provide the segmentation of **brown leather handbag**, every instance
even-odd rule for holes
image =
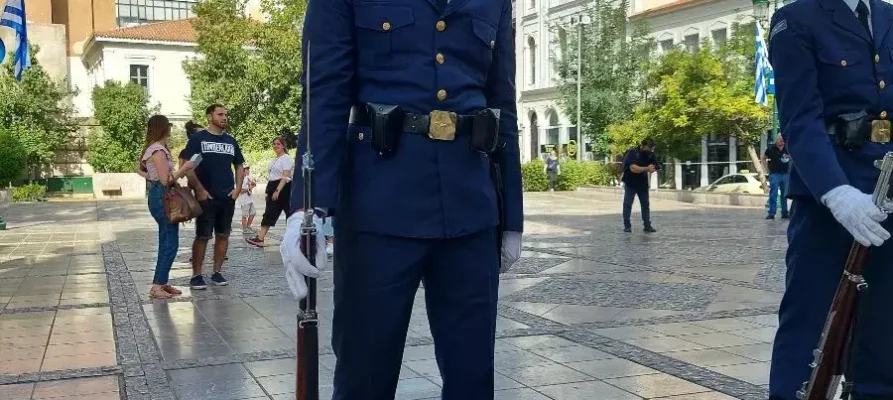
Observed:
[[[188,221],[202,215],[202,209],[199,203],[193,195],[190,189],[174,185],[168,189],[164,196],[164,211],[171,224],[176,224]]]

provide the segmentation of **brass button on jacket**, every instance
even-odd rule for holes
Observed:
[[[447,98],[447,94],[446,90],[442,89],[438,91],[437,94],[438,99],[442,101],[446,99]]]

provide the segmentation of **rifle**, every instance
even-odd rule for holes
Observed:
[[[829,400],[833,399],[842,381],[844,390],[841,399],[846,399],[852,387],[851,382],[844,382],[848,355],[848,343],[850,342],[855,323],[856,305],[859,293],[868,291],[869,286],[863,276],[865,261],[870,248],[854,241],[848,256],[844,270],[827,318],[818,347],[814,351],[814,361],[810,365],[812,369],[811,377],[795,395],[801,400]],[[873,195],[873,200],[878,207],[887,212],[891,212],[891,176],[893,176],[893,152],[888,152],[882,160],[877,160],[874,165],[881,171]]]
[[[319,400],[319,357],[318,316],[316,308],[317,283],[315,278],[305,277],[308,289],[308,294],[299,304],[300,311],[297,316],[297,355],[296,378],[296,400]],[[317,266],[316,254],[317,244],[317,228],[314,222],[315,210],[312,203],[312,173],[314,168],[310,142],[310,53],[310,42],[306,47],[307,56],[306,75],[306,109],[303,114],[306,124],[305,130],[307,147],[305,153],[302,157],[302,171],[304,187],[304,212],[301,227],[300,249],[312,266]]]

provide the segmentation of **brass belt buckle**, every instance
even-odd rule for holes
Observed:
[[[872,142],[885,144],[891,142],[891,122],[888,120],[873,120],[871,124],[871,135],[870,139]]]
[[[457,114],[452,112],[437,110],[433,110],[429,115],[429,124],[428,137],[434,140],[453,141],[455,138],[457,127]]]

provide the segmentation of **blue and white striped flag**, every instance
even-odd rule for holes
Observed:
[[[24,0],[5,0],[5,4],[0,20],[0,27],[5,27],[10,29],[15,33],[11,43],[7,43],[0,38],[0,51],[2,51],[2,55],[0,55],[0,62],[4,61],[8,51],[12,51],[14,55],[13,59],[15,76],[17,80],[21,80],[22,72],[31,66],[29,49],[28,44]]]
[[[770,77],[774,78],[774,74],[771,66],[769,62],[767,46],[764,40],[763,31],[758,22],[755,26],[755,43],[756,47],[755,68],[755,101],[761,105],[768,106],[768,86]]]

